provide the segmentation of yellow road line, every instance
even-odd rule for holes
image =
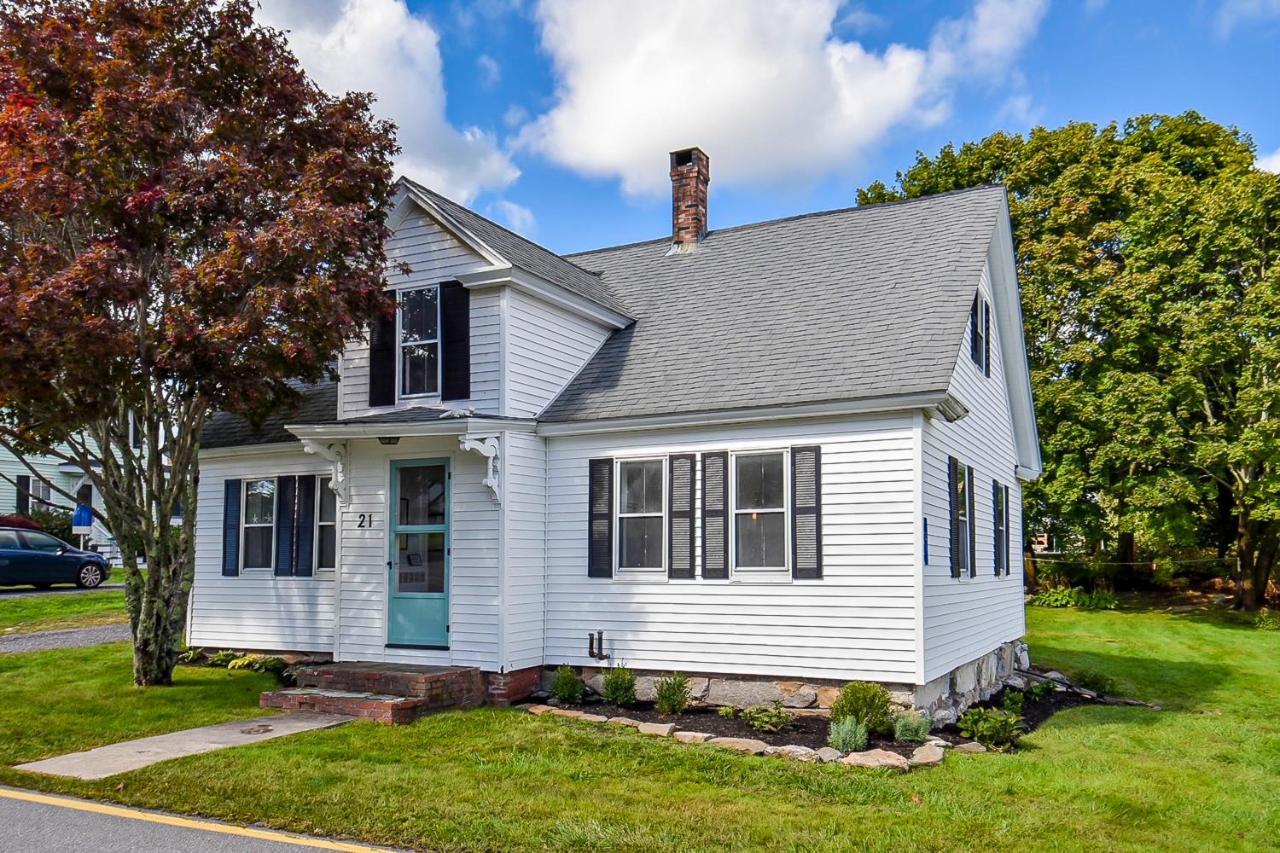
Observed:
[[[65,797],[44,795],[24,790],[0,788],[0,798],[4,798],[153,823],[200,831],[204,831],[313,848],[354,853],[368,853],[379,849],[374,847],[220,823],[193,819],[96,802]]]

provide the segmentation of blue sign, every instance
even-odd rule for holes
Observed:
[[[78,504],[74,512],[72,522],[73,533],[80,534],[88,534],[92,532],[93,516],[91,506],[84,504]]]

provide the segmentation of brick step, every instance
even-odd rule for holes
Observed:
[[[482,705],[485,697],[485,683],[479,668],[388,664],[359,662],[349,662],[301,666],[293,670],[296,687],[419,699],[425,700],[429,709]]]
[[[327,714],[340,714],[390,725],[409,723],[432,710],[425,699],[360,692],[306,688],[289,688],[276,691],[265,692],[260,695],[260,706],[266,708],[276,708],[288,711],[306,711]]]

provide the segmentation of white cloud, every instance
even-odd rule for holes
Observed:
[[[883,17],[859,5],[853,5],[842,14],[835,24],[835,28],[842,30],[846,29],[856,33],[863,33],[883,27],[887,22]]]
[[[1222,38],[1228,37],[1241,25],[1269,20],[1280,19],[1280,0],[1222,0],[1216,16],[1215,25],[1218,36]]]
[[[501,77],[501,67],[495,59],[487,54],[481,54],[475,59],[481,76],[482,83],[486,86],[492,87],[500,81]]]
[[[1277,150],[1268,155],[1258,157],[1255,164],[1257,168],[1269,172],[1280,173],[1280,149]]]
[[[526,237],[532,236],[536,229],[536,217],[530,209],[519,204],[505,199],[501,199],[494,202],[491,206],[497,217],[510,229]]]
[[[311,77],[323,88],[336,94],[350,90],[371,91],[377,96],[376,114],[396,121],[402,153],[397,162],[398,170],[453,198],[466,203],[482,190],[503,188],[519,177],[519,172],[491,134],[474,127],[457,128],[448,123],[438,33],[426,20],[410,13],[403,0],[263,0],[259,18],[270,26],[289,30],[289,44]]]
[[[1047,7],[1047,0],[978,0],[968,17],[939,23],[926,48],[894,44],[877,53],[833,34],[841,4],[836,0],[804,0],[782,4],[766,0],[652,0],[642,3],[583,0],[542,0],[535,13],[557,82],[556,105],[522,130],[520,143],[586,175],[620,178],[627,193],[658,192],[666,187],[666,152],[690,145],[702,146],[711,156],[713,183],[762,183],[811,178],[851,168],[861,156],[899,125],[936,123],[948,114],[952,89],[967,80],[999,81],[1035,33]]]

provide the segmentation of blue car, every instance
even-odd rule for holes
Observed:
[[[78,549],[44,532],[0,526],[0,586],[33,584],[36,588],[46,588],[56,583],[73,583],[82,588],[95,588],[109,578],[110,570],[106,558],[94,552]]]

